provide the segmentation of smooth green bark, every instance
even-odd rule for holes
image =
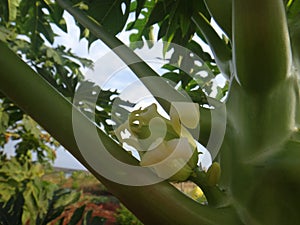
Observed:
[[[254,93],[267,93],[273,88],[284,80],[290,75],[291,69],[291,53],[288,29],[287,24],[284,5],[282,0],[255,0],[251,1],[247,0],[233,0],[233,51],[235,76],[246,91]]]

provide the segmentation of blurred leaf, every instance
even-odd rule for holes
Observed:
[[[84,205],[80,207],[75,210],[73,214],[69,223],[69,225],[75,225],[80,221],[83,216],[83,215],[86,205]]]
[[[220,38],[216,31],[212,26],[209,21],[203,14],[199,13],[200,14],[195,14],[192,18],[193,21],[197,27],[201,32],[209,45],[214,55],[215,59],[216,62],[219,68],[223,75],[229,78],[231,76],[232,72],[231,64],[232,62],[232,55],[230,46],[225,41]]]
[[[0,27],[0,41],[4,42],[8,42],[7,41],[10,31],[9,30],[3,27]]]
[[[141,12],[145,5],[146,4],[152,1],[147,0],[149,1],[145,0],[136,0],[137,4],[135,14],[135,19],[137,20]]]
[[[4,133],[6,130],[8,126],[9,119],[9,115],[7,113],[2,111],[1,108],[1,104],[0,107],[0,133]]]
[[[225,86],[226,87],[220,88],[222,87],[217,86],[217,93],[215,97],[217,100],[221,100],[226,94],[228,92],[228,88],[229,86],[227,82]]]
[[[180,81],[180,77],[179,77],[178,73],[170,72],[168,72],[162,75],[162,77],[166,79],[170,80],[176,84]]]
[[[47,57],[51,59],[51,57],[54,61],[56,63],[60,65],[63,65],[63,61],[61,55],[59,55],[59,53],[53,49],[51,48],[47,48],[46,53]]]
[[[16,19],[19,5],[20,1],[21,0],[1,0],[0,3],[0,14],[3,19],[7,22],[14,21]]]
[[[289,0],[287,4],[286,8],[288,19],[292,21],[292,20],[296,19],[299,15],[300,11],[300,1],[298,0]]]
[[[38,50],[42,45],[44,41],[43,40],[41,34],[52,44],[54,41],[54,36],[55,36],[48,20],[47,19],[47,15],[44,14],[42,2],[38,0],[34,1],[35,0],[30,0],[30,2],[22,1],[21,0],[20,6],[22,13],[24,16],[19,18],[22,25],[20,28],[21,33],[25,34],[29,36],[31,41],[31,46],[34,51],[38,51]],[[28,15],[28,14],[31,16],[25,16]]]
[[[53,209],[56,209],[62,206],[67,206],[74,203],[78,201],[81,195],[81,193],[79,192],[73,192],[69,190],[66,190],[62,189],[55,192],[55,195],[53,203]]]
[[[16,19],[17,13],[17,9],[19,5],[20,0],[7,0],[8,8],[9,17],[9,21],[12,21]]]
[[[212,62],[214,61],[209,53],[205,52],[204,51],[201,45],[195,41],[193,40],[191,40],[187,45],[186,47],[190,50],[191,50],[191,52],[195,54],[201,59],[205,62]]]
[[[95,20],[102,26],[111,34],[115,35],[121,31],[125,25],[127,21],[129,15],[130,9],[130,0],[104,0],[100,1],[82,0],[84,1],[78,0],[73,0],[74,7],[79,7],[83,4],[87,6],[86,12],[89,16]],[[87,31],[85,27],[79,25],[80,29],[80,38],[87,38],[89,45],[97,39],[96,37]]]
[[[80,197],[81,193],[76,191],[72,191],[68,189],[59,189],[55,191],[54,192],[54,193],[51,200],[50,201],[47,213],[43,220],[43,223],[39,225],[46,225],[51,221],[60,216],[63,211],[64,211],[66,207],[78,201]],[[60,221],[63,221],[63,217],[62,220]]]
[[[218,24],[223,30],[230,39],[232,35],[232,0],[205,0],[205,2],[207,6],[209,11],[210,11],[211,15]]]
[[[20,224],[23,211],[24,199],[22,193],[18,193],[10,198],[7,202],[3,203],[0,203],[0,223],[3,225],[7,225]]]
[[[43,1],[45,6],[49,11],[49,15],[51,23],[52,22],[65,32],[67,32],[67,28],[65,19],[63,18],[63,14],[64,10],[60,7],[54,2],[54,4],[52,1],[48,0],[45,0]]]
[[[89,225],[91,220],[93,211],[91,210],[89,210],[85,215],[83,219],[82,225]]]
[[[39,126],[33,119],[26,115],[24,115],[23,120],[23,122],[25,130],[33,134],[35,138],[40,138],[41,132],[41,130],[37,127]]]
[[[106,223],[106,219],[101,217],[93,217],[91,223],[88,225],[105,225]]]

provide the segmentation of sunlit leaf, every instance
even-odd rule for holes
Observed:
[[[7,0],[9,13],[9,20],[12,21],[16,19],[17,13],[17,9],[19,5],[20,0]]]

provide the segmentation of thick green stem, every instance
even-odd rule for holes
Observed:
[[[200,224],[240,224],[233,212],[227,209],[214,209],[199,205],[178,191],[166,182],[163,182],[147,186],[128,186],[117,183],[105,178],[91,167],[81,154],[76,142],[74,135],[72,120],[72,112],[73,108],[72,104],[68,101],[42,78],[37,74],[6,46],[1,41],[0,46],[0,64],[1,68],[0,75],[0,90],[41,125],[55,138],[64,146],[105,185],[146,224],[176,224],[180,225],[184,224],[189,225]],[[129,164],[137,165],[137,161],[133,158],[107,136],[102,131],[98,130],[99,135],[105,147],[104,151],[108,151],[119,159]],[[82,128],[82,134],[87,144],[86,148],[94,147],[98,145],[98,140],[93,137],[93,130],[95,130],[93,123],[78,111],[74,108],[73,115],[75,114]],[[146,171],[138,175],[136,179],[146,179],[155,175]],[[120,172],[118,168],[107,168],[113,173]],[[124,174],[124,176],[132,176],[132,174]],[[101,160],[101,155],[99,155],[99,163]]]
[[[295,92],[295,84],[296,80],[291,69],[291,58],[289,37],[283,2],[279,0],[233,0],[233,55],[235,70],[235,75],[238,81],[233,80],[227,102],[228,127],[221,152],[220,162],[225,172],[221,180],[224,185],[228,186],[236,207],[246,224],[283,224],[270,219],[271,214],[277,215],[281,207],[276,204],[270,203],[270,196],[275,197],[274,193],[280,193],[278,183],[275,185],[278,174],[274,173],[266,179],[265,173],[271,175],[266,170],[268,160],[283,150],[283,145],[292,133],[295,125],[295,107],[296,103]],[[272,182],[273,176],[276,181]]]
[[[284,5],[282,0],[233,0],[233,45],[235,74],[242,87],[249,92],[254,93],[263,93],[270,92],[276,86],[286,79],[290,75],[291,65],[291,55],[290,42],[286,18]]]
[[[265,155],[271,154],[275,146],[281,143],[289,136],[293,129],[294,123],[295,105],[294,76],[291,69],[291,52],[286,19],[283,2],[280,0],[233,0],[233,36],[234,58],[235,72],[240,84],[233,82],[231,89],[227,106],[230,118],[230,122],[236,131],[237,141],[240,145],[240,155],[241,159],[253,159]]]

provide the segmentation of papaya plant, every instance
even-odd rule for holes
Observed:
[[[141,0],[131,1],[127,0],[100,2],[102,1],[78,1],[56,0],[59,6],[73,15],[80,27],[82,37],[86,37],[91,43],[99,38],[122,59],[154,96],[169,95],[172,101],[184,104],[187,98],[180,93],[183,88],[196,104],[192,104],[195,110],[187,112],[192,114],[185,120],[186,114],[179,118],[180,111],[172,110],[172,102],[157,98],[158,102],[169,115],[169,119],[163,118],[152,121],[151,116],[158,118],[156,111],[149,108],[133,111],[121,126],[127,126],[135,147],[140,151],[141,163],[123,149],[121,144],[112,139],[110,135],[95,127],[94,123],[37,72],[33,70],[7,47],[7,43],[0,43],[1,60],[0,91],[34,119],[81,162],[145,224],[295,224],[299,221],[298,209],[298,200],[300,196],[299,169],[299,50],[299,28],[300,2],[296,0],[250,0],[208,0],[178,1],[168,0],[146,1]],[[151,39],[145,43],[151,47],[153,25],[158,27],[158,38],[165,41],[163,50],[166,54],[172,47],[170,41],[194,51],[214,74],[222,73],[227,80],[229,87],[222,98],[213,100],[203,88],[196,89],[193,79],[188,78],[184,72],[180,71],[176,80],[176,70],[169,65],[164,66],[172,71],[168,75],[178,85],[174,85],[161,79],[157,83],[146,79],[160,76],[129,48],[125,47],[115,36],[125,25],[131,11],[136,15],[135,21],[127,26],[127,29],[135,29],[139,32],[130,37],[132,41]],[[208,145],[214,113],[220,107],[226,107],[226,117],[217,123],[226,124],[226,128],[220,149],[211,166],[206,170],[191,162],[199,156],[194,154],[195,147],[193,141],[188,141],[194,124],[188,122],[196,118],[200,124],[196,129],[200,129],[199,142],[204,145]],[[177,181],[191,180],[201,188],[207,200],[207,204],[201,204],[188,197],[173,187],[166,179],[175,177]],[[150,180],[158,178],[159,182],[146,185],[131,185],[109,179],[94,166],[103,163],[106,172],[123,179]],[[106,164],[104,150],[127,165],[132,165],[142,172],[130,173],[120,166],[112,168]],[[150,137],[152,128],[159,133],[161,128],[155,122],[165,121],[166,136],[162,138],[161,144],[143,142]],[[194,62],[191,55],[176,55],[176,48],[169,61]],[[191,38],[196,35],[211,48],[213,58],[203,51],[196,39]],[[167,163],[167,167],[161,167],[156,160],[163,160],[175,151],[179,145],[176,157]],[[86,152],[92,154],[98,150],[103,153],[91,161],[85,157]],[[164,176],[169,167],[178,167],[174,176]],[[221,38],[212,24],[212,18],[223,31]],[[12,7],[6,8],[2,6],[1,10],[13,15]],[[208,102],[196,101],[204,92]],[[143,152],[145,147],[154,149],[155,153]],[[86,144],[79,145],[79,139]],[[132,47],[142,47],[141,43]],[[104,145],[99,146],[99,138]],[[149,169],[148,164],[156,165]],[[188,160],[181,162],[188,155]],[[93,134],[96,129],[97,137]],[[74,130],[74,117],[76,126]]]

